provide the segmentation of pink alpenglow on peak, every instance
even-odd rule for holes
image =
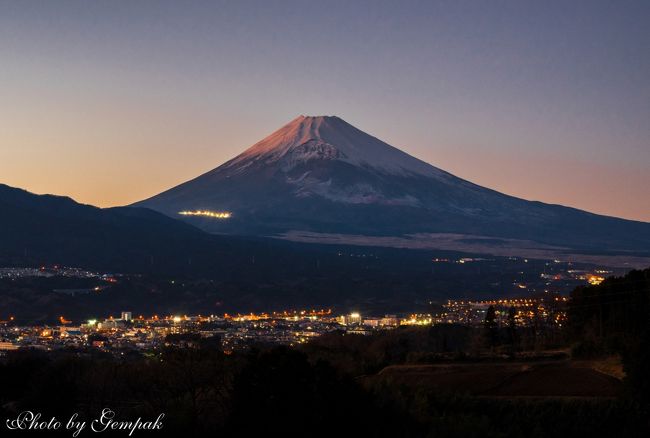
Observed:
[[[286,160],[285,169],[290,168],[301,162],[316,159],[340,160],[356,166],[368,167],[385,173],[403,175],[411,174],[432,177],[440,177],[448,174],[440,169],[409,155],[394,147],[358,129],[336,116],[305,116],[301,115],[248,149],[227,163],[227,167],[238,167],[251,160],[269,163],[281,160]]]

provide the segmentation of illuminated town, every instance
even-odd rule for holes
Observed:
[[[98,279],[112,282],[116,281],[114,274],[101,273],[81,268],[54,265],[50,267],[43,266],[39,267],[22,267],[0,268],[0,279],[14,279],[30,277],[41,277],[45,278],[56,277],[64,277]]]
[[[49,350],[72,347],[93,347],[106,351],[121,353],[131,350],[148,351],[165,346],[174,345],[190,346],[201,339],[216,341],[225,352],[257,345],[294,345],[301,344],[328,332],[339,331],[350,334],[368,335],[378,331],[394,329],[401,326],[418,325],[456,324],[479,327],[484,323],[487,310],[492,305],[497,316],[496,322],[505,327],[510,309],[515,309],[515,322],[520,327],[559,328],[566,319],[566,298],[557,296],[542,299],[516,299],[485,301],[448,301],[441,306],[441,311],[436,313],[399,315],[365,316],[358,312],[336,315],[329,309],[319,309],[240,314],[200,315],[134,316],[130,311],[123,311],[119,317],[110,316],[101,320],[89,320],[77,325],[60,315],[59,325],[22,326],[15,324],[13,316],[0,322],[0,351],[30,348]]]
[[[219,348],[228,351],[247,348],[253,345],[296,345],[306,343],[323,334],[337,331],[350,334],[367,335],[404,326],[422,326],[448,324],[479,327],[485,323],[486,315],[490,307],[494,308],[495,322],[502,327],[512,325],[535,329],[561,329],[567,318],[568,296],[547,289],[555,282],[567,280],[589,285],[599,285],[612,271],[600,269],[584,270],[556,261],[547,263],[534,290],[529,283],[514,282],[513,287],[529,295],[525,296],[488,300],[449,300],[442,302],[430,302],[419,311],[410,313],[382,314],[368,310],[364,311],[336,311],[329,308],[273,311],[252,313],[228,313],[205,315],[136,315],[127,309],[119,315],[106,315],[102,318],[81,321],[59,314],[57,324],[25,325],[19,315],[0,315],[0,352],[25,348],[49,350],[71,347],[92,347],[112,352],[139,351],[144,352],[191,339],[209,339],[219,344]],[[51,293],[73,300],[88,294],[101,294],[128,277],[120,274],[96,272],[80,268],[54,265],[52,266],[0,268],[0,278],[10,281],[33,277],[38,278],[62,277],[86,279],[90,287],[82,288],[52,289]],[[433,259],[434,263],[476,264],[484,259]],[[561,265],[567,268],[555,268]]]

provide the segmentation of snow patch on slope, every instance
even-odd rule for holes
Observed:
[[[314,196],[318,196],[335,202],[339,202],[349,204],[376,204],[398,206],[406,206],[415,207],[420,205],[419,200],[409,194],[401,197],[393,197],[387,196],[371,185],[366,183],[359,183],[341,187],[334,184],[331,178],[325,181],[309,176],[310,172],[307,172],[295,179],[289,178],[285,179],[288,183],[296,187],[294,193],[297,198],[309,198]]]

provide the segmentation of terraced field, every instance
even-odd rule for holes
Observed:
[[[563,360],[561,361],[448,364],[422,365],[399,365],[386,367],[376,375],[365,377],[367,383],[383,383],[418,388],[424,388],[441,393],[459,393],[476,396],[499,397],[617,397],[622,389],[622,382],[617,378],[593,369],[589,362]]]

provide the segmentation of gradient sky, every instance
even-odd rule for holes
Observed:
[[[217,166],[298,115],[337,115],[359,128],[415,156],[473,182],[520,197],[573,206],[595,212],[650,221],[650,1],[602,1],[342,1],[173,1],[0,1],[0,182],[41,193],[67,194],[79,201],[108,207],[141,200]]]

